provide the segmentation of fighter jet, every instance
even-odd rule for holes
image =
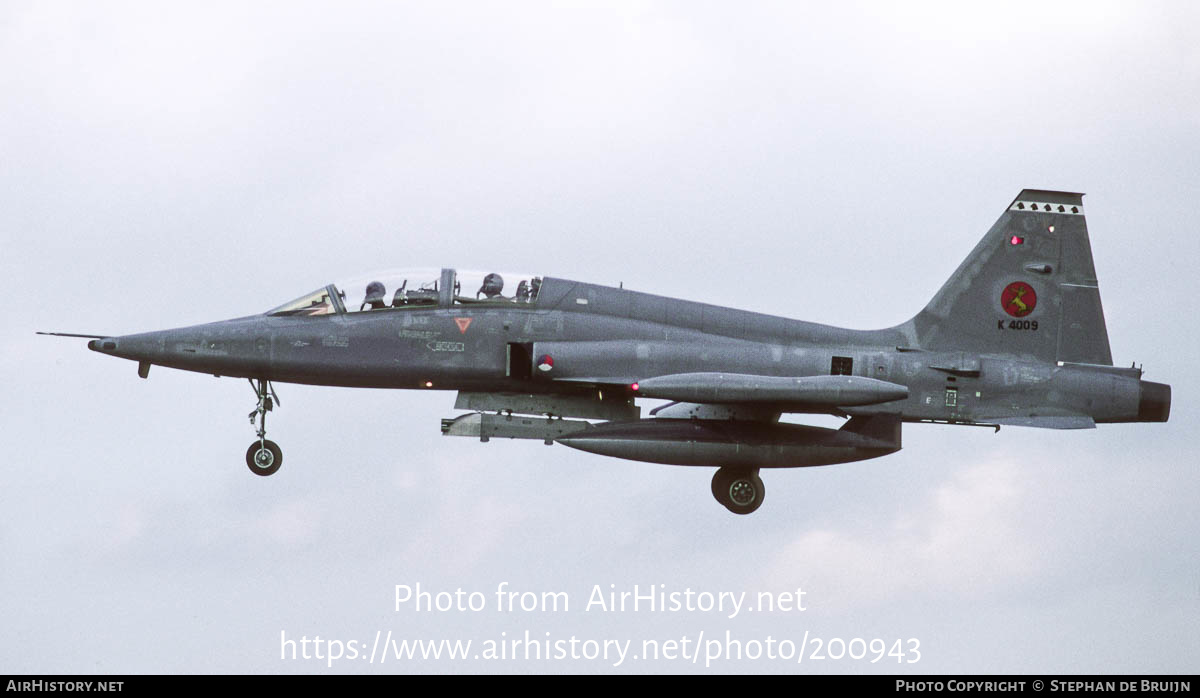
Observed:
[[[190,327],[119,336],[82,335],[94,351],[135,361],[142,379],[154,365],[250,380],[258,401],[249,417],[258,434],[246,453],[246,464],[259,477],[276,473],[284,461],[279,446],[266,438],[266,415],[278,402],[274,383],[457,391],[455,408],[467,413],[441,421],[443,435],[537,440],[598,454],[652,463],[715,467],[712,496],[734,514],[750,514],[765,500],[761,469],[831,465],[880,457],[900,450],[902,423],[1083,429],[1100,423],[1168,421],[1171,386],[1142,380],[1142,368],[1113,366],[1080,193],[1024,189],[1014,200],[923,310],[902,324],[882,330],[851,330],[553,277],[502,272],[472,273],[449,268],[390,272],[324,286],[261,314]],[[837,430],[779,421],[783,414],[827,414],[847,419]],[[642,416],[639,399],[667,401]]]

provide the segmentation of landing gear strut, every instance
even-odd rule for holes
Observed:
[[[721,467],[714,475],[712,482],[712,492],[717,501],[733,513],[741,515],[749,514],[757,510],[765,497],[765,487],[757,468],[741,468]]]
[[[268,476],[276,472],[282,464],[282,452],[278,445],[265,438],[265,423],[266,415],[279,400],[268,380],[250,380],[258,398],[257,407],[248,414],[251,425],[258,419],[257,435],[258,439],[251,444],[246,455],[247,467],[258,476]]]

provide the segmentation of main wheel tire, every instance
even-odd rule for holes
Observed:
[[[269,440],[252,442],[248,450],[246,456],[247,465],[252,472],[260,476],[269,476],[278,471],[282,464],[282,452],[278,445]]]
[[[756,471],[739,469],[721,468],[714,474],[712,482],[712,491],[715,499],[733,513],[743,515],[752,513],[760,507],[765,496],[765,485]]]

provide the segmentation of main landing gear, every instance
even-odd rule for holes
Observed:
[[[276,472],[282,464],[282,452],[278,445],[265,438],[265,416],[279,400],[268,380],[250,380],[258,398],[257,407],[248,414],[252,426],[258,418],[257,440],[250,445],[246,455],[247,466],[255,475],[268,476]]]
[[[722,467],[717,470],[712,480],[712,492],[717,501],[733,513],[741,515],[749,514],[757,510],[765,497],[765,487],[757,468],[744,468]]]

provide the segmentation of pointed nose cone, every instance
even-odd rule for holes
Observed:
[[[95,339],[87,344],[93,351],[138,362],[141,366],[139,375],[146,372],[151,365],[229,376],[261,376],[270,368],[270,329],[259,315],[199,325]]]
[[[162,332],[150,332],[139,334],[104,338],[89,341],[88,348],[94,351],[122,358],[140,361],[155,361],[163,356],[164,338]]]

